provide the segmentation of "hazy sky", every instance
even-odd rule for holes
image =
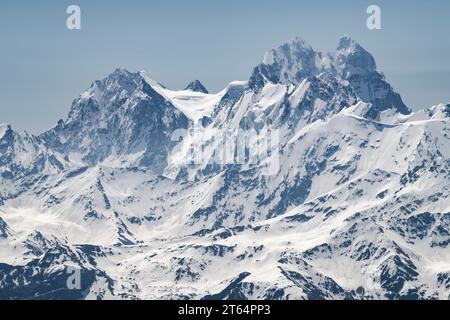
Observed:
[[[301,36],[315,48],[324,51],[334,50],[341,35],[347,34],[353,37],[375,56],[379,68],[411,108],[417,109],[440,102],[450,102],[450,1],[440,0],[429,1],[407,0],[384,1],[348,0],[311,1],[291,0],[168,0],[161,1],[65,0],[0,0],[0,122],[10,123],[15,128],[37,133],[49,128],[68,113],[72,101],[95,80],[103,78],[117,67],[123,67],[132,71],[147,70],[153,78],[171,88],[182,89],[190,80],[200,79],[211,92],[217,91],[233,80],[247,80],[254,66],[259,63],[266,51],[296,36]],[[69,31],[66,27],[66,8],[73,3],[82,8],[82,31]],[[366,10],[369,4],[378,4],[382,11],[382,31],[369,31],[366,26]]]

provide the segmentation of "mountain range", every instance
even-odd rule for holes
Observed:
[[[443,103],[412,113],[377,68],[374,57],[350,37],[344,35],[333,53],[318,52],[299,37],[268,52],[246,81],[234,81],[219,93],[210,93],[199,80],[192,81],[184,90],[172,90],[157,82],[147,73],[117,69],[104,79],[95,82],[72,103],[68,116],[46,132],[37,135],[16,131],[9,125],[0,125],[0,299],[450,299],[450,104]],[[243,147],[241,161],[237,161],[238,145],[232,143],[231,154],[224,151],[225,141],[242,138],[250,140]],[[79,270],[80,286],[74,289],[67,285],[72,270]],[[266,141],[277,141],[267,149],[257,148]]]

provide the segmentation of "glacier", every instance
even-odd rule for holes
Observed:
[[[37,135],[17,131],[8,125],[0,125],[0,299],[333,299],[450,299],[450,104],[441,103],[417,112],[411,111],[377,68],[374,57],[353,39],[344,35],[333,53],[318,53],[303,39],[297,38],[267,52],[246,81],[233,81],[219,93],[209,93],[200,81],[193,81],[183,90],[172,90],[157,82],[146,71],[132,72],[119,68],[102,80],[96,81],[74,101],[66,118],[44,133]],[[261,161],[246,163],[219,163],[212,161],[223,148],[221,137],[242,131],[257,131],[259,139],[266,139],[275,129],[279,134],[279,165],[270,175],[264,174],[265,166],[273,161],[271,154],[256,154]],[[69,271],[79,270],[81,286],[75,289],[67,287]],[[194,148],[201,148],[203,161],[193,162],[188,153]],[[172,134],[179,129],[190,134],[176,141]]]

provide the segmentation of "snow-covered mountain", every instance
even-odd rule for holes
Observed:
[[[9,125],[0,125],[0,299],[374,299],[450,299],[450,105],[440,104],[412,114],[378,69],[373,56],[349,37],[342,37],[334,53],[319,53],[299,37],[268,52],[247,81],[233,82],[220,92],[211,95],[198,80],[179,91],[168,89],[143,72],[132,73],[119,68],[102,81],[97,81],[74,101],[67,119],[59,121],[55,127],[38,136],[13,131]],[[80,271],[81,286],[74,289],[66,284],[74,269]],[[259,148],[269,140],[269,148]]]

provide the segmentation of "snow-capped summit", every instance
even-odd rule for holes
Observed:
[[[178,110],[164,94],[163,87],[153,80],[144,72],[132,73],[123,69],[118,69],[102,80],[96,82],[73,103],[68,118],[41,136],[48,146],[62,153],[78,153],[88,164],[95,164],[109,157],[124,158],[127,164],[144,165],[151,167],[158,171],[162,170],[166,162],[167,153],[170,149],[170,135],[173,130],[187,128],[188,120],[184,114]],[[127,161],[131,156],[132,162]]]
[[[332,83],[340,83],[339,87],[353,91],[359,100],[371,104],[365,111],[364,116],[374,119],[379,119],[381,111],[392,109],[403,114],[409,114],[410,110],[403,102],[399,94],[397,94],[386,80],[383,74],[377,70],[376,63],[372,55],[353,39],[348,36],[344,36],[339,40],[339,44],[335,52],[326,54],[316,51],[302,39],[298,38],[266,53],[262,63],[255,68],[249,82],[249,87],[256,92],[260,92],[267,84],[278,84],[295,87],[302,85],[303,81],[314,82],[313,78],[319,78],[324,87],[319,92],[331,92],[326,87],[337,87]],[[341,95],[342,90],[335,92],[336,97]]]
[[[17,181],[21,180],[22,182],[32,180],[39,175],[59,172],[65,168],[65,162],[61,156],[56,155],[53,151],[46,148],[43,141],[37,137],[26,132],[16,131],[9,125],[0,125],[0,185],[3,178],[9,181]],[[0,190],[0,201],[2,194],[7,195],[14,192],[15,188],[11,187],[4,191]]]
[[[375,60],[372,55],[354,40],[348,36],[345,36],[340,39],[339,44],[336,50],[335,55],[335,61],[337,66],[343,74],[344,78],[361,74],[365,74],[376,71],[376,64]]]
[[[272,65],[278,63],[287,65],[291,65],[295,63],[295,62],[299,62],[307,56],[314,52],[313,48],[303,39],[298,37],[297,37],[292,40],[283,44],[282,45],[267,52],[264,57],[262,63],[268,65]]]
[[[204,93],[206,94],[210,93],[208,91],[202,83],[198,80],[193,80],[195,81],[190,82],[184,90],[188,90],[194,92]]]
[[[338,73],[338,77],[348,82],[358,96],[365,102],[371,103],[373,106],[364,116],[375,119],[379,118],[380,113],[391,108],[403,114],[409,114],[410,110],[403,102],[401,97],[385,79],[384,74],[378,71],[374,57],[357,42],[348,36],[345,36],[340,39],[337,49],[333,55],[335,68]]]
[[[264,57],[262,63],[255,68],[250,80],[250,86],[253,88],[259,88],[268,81],[281,84],[297,84],[304,78],[317,74],[318,69],[317,67],[318,55],[308,43],[302,39],[297,37],[293,40],[267,52]]]

